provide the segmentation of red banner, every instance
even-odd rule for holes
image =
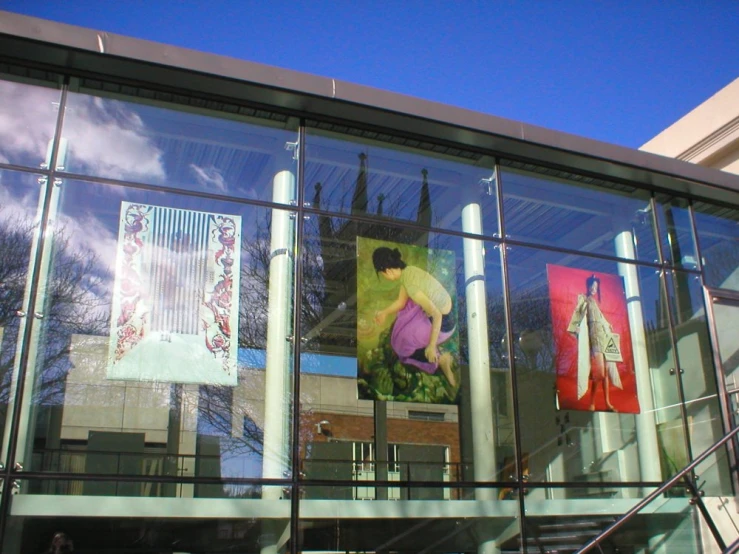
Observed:
[[[640,409],[637,395],[630,328],[622,276],[551,265],[547,265],[547,269],[555,355],[556,381],[559,408],[563,410],[602,411],[625,413],[639,413]]]

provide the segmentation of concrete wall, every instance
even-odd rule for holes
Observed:
[[[739,174],[739,77],[639,148],[641,150],[694,163],[700,165]]]

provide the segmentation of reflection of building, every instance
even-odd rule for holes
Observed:
[[[735,175],[486,116],[322,79],[3,13],[0,28],[0,357],[4,433],[0,530],[4,553],[43,552],[55,531],[68,532],[82,552],[452,552],[573,551],[724,436],[735,425],[737,358],[739,180]],[[194,377],[204,366],[195,357],[156,346],[125,380],[107,378],[118,250],[136,249],[119,240],[121,206],[158,206],[172,214],[230,214],[242,245],[226,265],[234,275],[234,320],[218,330],[236,345],[237,384]],[[458,310],[461,388],[458,403],[400,402],[357,400],[357,236],[448,251]],[[640,414],[588,410],[588,404],[557,407],[557,378],[572,379],[572,367],[556,345],[546,268],[554,265],[607,276],[623,288],[634,369]],[[706,551],[735,539],[727,514],[735,515],[733,465],[720,448],[687,481],[649,505],[602,545],[609,552]],[[192,315],[203,294],[198,267],[169,256],[184,247],[179,227],[162,234],[177,239],[154,283],[167,310]],[[393,371],[373,372],[381,389],[394,392],[424,382],[417,371],[394,363]],[[561,295],[575,302],[586,283],[576,283]],[[158,333],[180,331],[156,319]],[[200,317],[185,328],[190,336],[205,321]],[[429,387],[445,383],[437,370]],[[716,539],[706,521],[713,521],[722,538]],[[178,271],[177,287],[163,275]],[[183,302],[182,291],[199,301]]]

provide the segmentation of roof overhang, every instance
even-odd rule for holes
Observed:
[[[669,191],[738,204],[739,176],[673,159],[481,113],[373,88],[265,65],[0,11],[0,59],[13,63],[30,64],[69,74],[88,75],[172,89],[181,89],[265,106],[307,117],[336,119],[389,130],[488,151],[504,156],[565,167],[613,179],[630,181]]]

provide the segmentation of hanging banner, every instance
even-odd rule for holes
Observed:
[[[358,396],[362,399],[450,404],[456,402],[459,388],[459,336],[455,279],[455,252],[357,237],[357,338]]]
[[[557,377],[556,384],[559,408],[563,410],[604,411],[624,413],[639,413],[640,409],[637,395],[631,337],[623,281],[621,276],[547,264],[547,270]]]
[[[226,385],[235,386],[237,382],[237,353],[238,305],[241,221],[239,216],[202,212],[126,202],[121,205],[107,377],[114,379]]]

